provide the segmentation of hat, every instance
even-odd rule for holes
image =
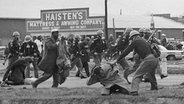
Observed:
[[[130,34],[129,39],[130,39],[134,36],[139,35],[139,32],[135,30],[131,31]]]
[[[11,36],[20,36],[20,33],[17,31],[13,32],[13,35]]]
[[[99,34],[103,34],[104,32],[102,30],[98,30],[97,32],[97,36]]]
[[[32,37],[30,35],[26,35],[25,38],[25,42],[28,42],[32,40]]]
[[[57,29],[53,29],[52,28],[51,33],[54,32],[59,32],[59,30]]]

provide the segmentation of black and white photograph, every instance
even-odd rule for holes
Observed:
[[[0,104],[184,104],[184,0],[0,0]]]

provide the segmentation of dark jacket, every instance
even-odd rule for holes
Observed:
[[[15,56],[16,58],[19,54],[20,50],[20,42],[19,42],[15,40],[12,40],[14,41],[10,41],[8,44],[9,52],[9,58],[14,57]]]
[[[133,40],[131,44],[124,50],[117,60],[118,61],[119,61],[126,56],[132,51],[134,50],[143,60],[147,55],[152,54],[150,45],[146,40],[141,38],[136,38],[138,39]]]
[[[42,59],[38,65],[39,68],[46,73],[52,74],[52,73],[57,71],[58,68],[56,64],[56,60],[58,55],[57,46],[57,45],[54,39],[50,37],[51,38],[47,38],[45,42],[45,43],[44,47],[45,46],[44,50],[45,48],[44,52],[45,51]]]
[[[40,52],[39,51],[36,43],[31,41],[27,42],[25,42],[22,44],[20,52],[21,52],[23,56],[32,56],[39,57],[40,56]]]
[[[129,41],[127,37],[125,36],[121,36],[121,37],[117,43],[116,47],[118,51],[122,51],[129,45]]]
[[[12,81],[14,85],[24,84],[25,74],[24,76],[24,71],[28,63],[34,61],[30,59],[32,58],[21,58],[17,60],[13,63],[7,67],[7,70],[5,74],[4,73],[3,81]]]
[[[93,43],[92,43],[90,48],[91,52],[92,53],[96,53],[94,52],[101,53],[102,53],[105,48],[104,47],[104,43],[102,39],[100,38],[96,38]]]
[[[83,42],[81,43],[80,44],[80,50],[81,58],[82,62],[89,62],[90,59],[89,54],[89,45],[87,43]]]

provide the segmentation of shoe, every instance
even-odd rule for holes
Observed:
[[[80,76],[81,79],[86,78],[88,77],[82,76]]]
[[[169,75],[164,76],[166,75],[162,75],[160,76],[161,78],[162,79],[168,76]]]
[[[138,94],[139,96],[138,91],[134,91],[130,92],[130,95],[134,96],[138,96]]]
[[[152,88],[149,90],[158,90],[157,86],[156,88]]]
[[[33,82],[31,82],[32,88],[37,88],[37,85]]]

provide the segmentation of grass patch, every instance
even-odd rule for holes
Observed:
[[[72,89],[66,88],[54,88],[56,89],[50,88],[41,88],[35,89],[29,88],[31,89],[26,89],[16,88],[18,89],[10,88],[1,88],[0,91],[0,96],[1,102],[5,102],[14,103],[16,102],[20,104],[26,103],[27,104],[37,104],[35,103],[44,104],[50,103],[55,104],[57,103],[62,104],[179,104],[184,101],[184,86],[174,85],[176,86],[164,86],[164,89],[161,89],[157,91],[151,91],[149,90],[150,86],[149,84],[141,84],[140,87],[141,88],[139,94],[141,95],[137,96],[133,96],[120,94],[113,94],[108,96],[104,96],[100,95],[100,89],[102,88],[85,88],[87,87],[79,88],[70,88]]]

